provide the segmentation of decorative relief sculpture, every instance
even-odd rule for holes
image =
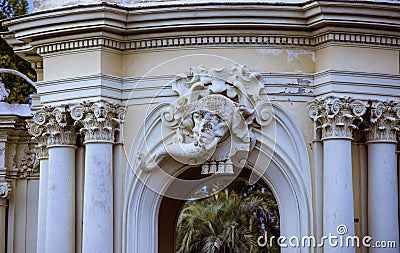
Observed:
[[[346,98],[327,97],[329,98],[318,99],[310,104],[308,108],[310,117],[320,125],[317,127],[322,129],[322,139],[331,138],[352,138],[352,131],[358,127],[352,123],[357,119],[362,120],[361,116],[365,114],[367,107],[367,103],[350,98]]]
[[[42,137],[46,139],[48,146],[53,145],[75,145],[76,139],[75,127],[69,114],[67,105],[65,105],[52,108],[54,107],[44,107],[43,109],[36,112],[33,117],[33,124],[28,124],[29,133],[35,137]]]
[[[0,181],[0,197],[3,198],[7,198],[9,195],[12,189],[11,186],[10,182],[6,181]]]
[[[125,120],[125,108],[119,105],[102,101],[97,102],[84,102],[71,108],[71,117],[76,121],[75,125],[81,125],[80,133],[84,133],[85,141],[95,141],[99,140],[113,142],[115,141],[115,132],[120,130],[121,125]]]
[[[400,103],[391,101],[382,102],[376,101],[371,103],[371,105],[367,132],[367,141],[384,141],[397,142],[397,134],[396,132],[400,130],[400,124],[399,126],[400,118]]]
[[[77,137],[77,128],[81,127],[79,132],[84,133],[85,141],[102,140],[114,142],[114,136],[115,132],[120,130],[120,125],[125,119],[125,109],[121,106],[103,101],[98,102],[85,102],[71,107],[66,105],[55,107],[45,107],[34,114],[33,120],[28,121],[28,129],[30,134],[38,140],[39,157],[47,157],[47,151],[46,146],[55,145],[76,145]]]
[[[233,166],[243,167],[247,160],[248,152],[254,148],[256,140],[253,131],[254,127],[267,126],[273,119],[271,104],[262,100],[261,95],[264,90],[260,75],[251,73],[243,66],[235,64],[230,70],[226,68],[206,70],[204,66],[192,68],[189,76],[184,74],[178,75],[172,85],[172,89],[179,95],[178,99],[167,108],[162,115],[162,122],[168,128],[167,132],[174,131],[173,141],[165,144],[163,150],[156,152],[154,156],[140,154],[140,169],[150,171],[158,167],[166,158],[170,157],[181,163],[191,165],[202,165],[202,174],[223,173],[233,173]]]
[[[39,164],[38,153],[36,148],[29,146],[33,146],[32,142],[27,148],[24,155],[21,159],[21,162],[18,170],[19,170],[20,177],[25,177],[31,174],[39,171]]]

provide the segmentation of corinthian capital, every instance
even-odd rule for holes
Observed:
[[[125,108],[119,105],[103,101],[98,102],[85,102],[79,105],[77,105],[71,108],[71,117],[78,122],[77,123],[81,125],[81,132],[84,133],[85,138],[85,142],[114,142],[115,132],[120,131],[121,123],[123,123],[125,119]]]
[[[318,127],[322,129],[322,139],[335,138],[345,138],[352,139],[352,131],[358,127],[353,124],[355,119],[360,119],[362,115],[366,113],[367,103],[349,98],[345,98],[327,97],[329,98],[319,99],[309,104],[309,115],[314,121],[318,123]]]
[[[52,107],[44,107],[43,109],[36,112],[33,117],[33,122],[28,122],[29,133],[33,136],[37,138],[40,144],[49,146],[56,145],[76,145],[76,138],[75,127],[71,118],[68,112],[68,106],[62,105],[64,106]],[[42,150],[45,152],[47,150]]]
[[[372,142],[397,142],[397,131],[399,131],[400,113],[400,103],[391,101],[387,101],[385,102],[372,102],[371,107],[369,118],[367,136],[367,141]]]
[[[36,146],[38,153],[38,158],[40,159],[44,159],[48,158],[47,138],[48,137],[43,134],[44,127],[42,127],[35,123],[33,119],[28,119],[27,121],[26,119],[28,131],[32,138],[33,139],[37,141],[37,145]]]

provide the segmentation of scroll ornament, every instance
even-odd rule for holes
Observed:
[[[211,69],[207,71],[204,66],[192,68],[189,75],[183,74],[177,75],[172,85],[172,89],[178,94],[178,99],[165,110],[162,115],[162,121],[169,131],[174,131],[172,141],[165,143],[163,150],[146,155],[141,154],[139,167],[145,171],[150,171],[160,166],[163,161],[169,157],[183,164],[202,167],[202,174],[232,174],[234,166],[242,167],[246,164],[248,153],[254,148],[256,141],[253,129],[269,125],[273,118],[273,114],[271,104],[263,100],[261,96],[264,90],[261,75],[257,73],[251,73],[243,66],[235,64],[231,68]]]

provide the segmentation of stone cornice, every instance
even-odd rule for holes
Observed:
[[[63,8],[50,11],[39,12],[3,22],[10,29],[10,35],[6,39],[22,53],[32,54],[33,50],[40,54],[44,54],[96,47],[109,48],[122,51],[149,50],[182,47],[203,47],[251,46],[270,47],[317,46],[329,43],[337,43],[345,45],[354,44],[362,46],[391,47],[400,47],[400,34],[396,31],[400,24],[400,4],[357,2],[313,1],[299,4],[243,3],[189,3],[173,2],[166,4],[120,6],[105,3]],[[199,36],[192,36],[194,31]],[[237,30],[241,30],[239,37]]]
[[[392,101],[387,101],[383,102],[375,101],[371,103],[369,113],[369,120],[367,123],[367,142],[390,142],[397,143],[397,133],[400,129],[400,124],[399,126],[400,118],[400,103]]]
[[[313,37],[309,36],[262,35],[252,35],[250,34],[242,36],[234,35],[220,35],[186,36],[159,38],[137,39],[126,41],[106,37],[94,38],[85,38],[46,44],[36,47],[38,55],[44,55],[76,50],[102,47],[125,52],[149,50],[163,50],[184,47],[194,48],[199,47],[239,47],[237,46],[258,47],[262,48],[269,47],[273,48],[312,47],[334,43],[341,46],[352,45],[367,47],[391,47],[393,48],[400,47],[400,37],[396,36],[384,35],[364,34],[337,32],[317,35]]]
[[[353,124],[356,119],[360,119],[365,113],[367,109],[367,103],[359,100],[348,98],[327,97],[322,99],[317,99],[313,102],[309,104],[309,115],[318,125],[317,127],[322,129],[322,139],[352,139],[352,131],[358,127]]]

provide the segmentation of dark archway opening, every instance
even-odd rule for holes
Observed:
[[[211,242],[212,239],[219,237],[223,240],[223,234],[229,231],[238,234],[230,238],[241,239],[244,243],[251,241],[244,239],[246,234],[252,236],[252,253],[277,253],[281,251],[276,244],[276,238],[271,246],[268,241],[267,245],[260,247],[257,242],[258,237],[264,235],[266,230],[269,238],[272,236],[279,237],[279,212],[277,202],[267,184],[261,178],[257,183],[252,186],[248,185],[247,181],[251,173],[250,169],[243,169],[239,175],[227,188],[211,196],[204,199],[193,201],[186,201],[173,199],[166,197],[163,198],[160,206],[158,220],[159,232],[159,253],[176,253],[180,248],[183,253],[192,252],[200,252],[206,241]],[[212,224],[218,229],[219,236],[205,238],[193,238],[200,244],[191,251],[184,251],[182,245],[186,231],[181,231],[186,226],[182,226],[182,212],[191,208],[196,208],[200,214],[203,210],[211,205],[219,205],[220,209],[219,211],[226,214],[218,220],[219,224]],[[193,180],[205,177],[197,172],[200,170],[188,169],[178,177],[189,180]],[[232,246],[232,240],[229,242],[221,243],[220,251],[214,251],[220,253],[228,253],[233,252],[231,247],[226,247],[230,243]],[[239,213],[228,215],[229,209],[238,209],[243,210],[241,217],[237,217]],[[254,203],[260,200],[263,204],[263,208],[250,206],[261,202]],[[210,222],[216,223],[216,218]],[[236,224],[234,229],[232,229],[232,224]],[[226,245],[222,250],[222,244]]]

